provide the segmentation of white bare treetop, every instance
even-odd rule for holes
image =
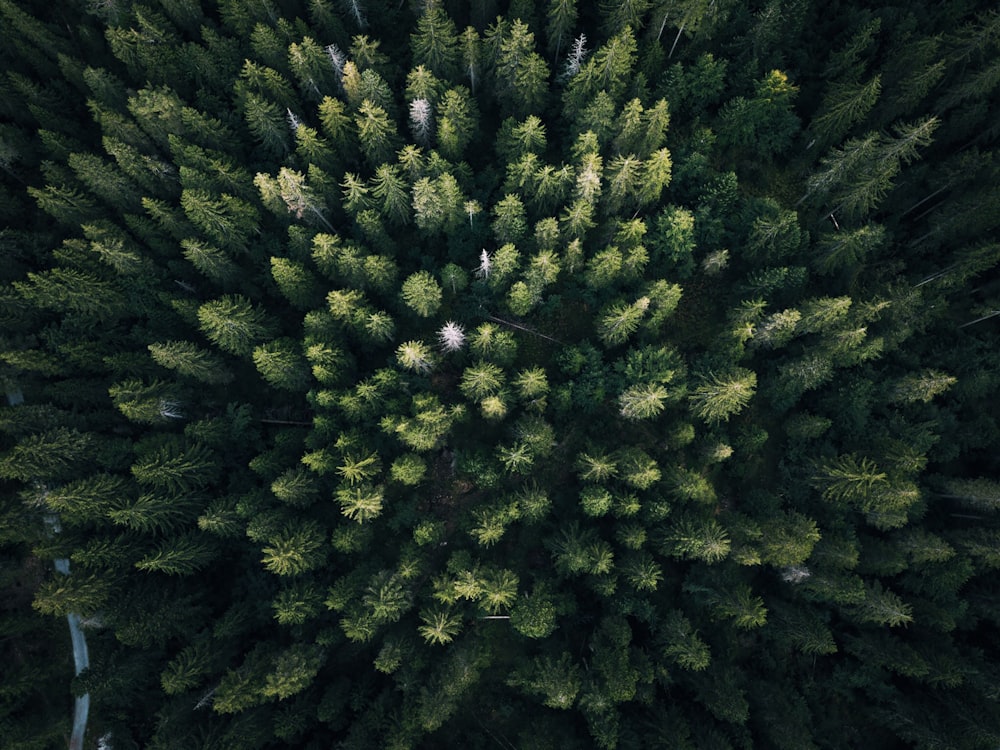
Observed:
[[[429,101],[423,97],[410,102],[410,118],[412,130],[415,138],[420,144],[425,146],[429,145],[430,139],[432,132],[432,109]]]
[[[476,276],[483,279],[488,278],[492,267],[492,263],[489,254],[484,248],[480,255],[480,263],[475,272]]]
[[[439,331],[438,336],[442,351],[451,352],[459,350],[465,345],[466,337],[463,327],[459,324],[449,320]]]
[[[579,72],[583,62],[588,54],[586,47],[587,41],[586,35],[581,33],[574,41],[569,53],[564,67],[563,76],[566,79],[572,78]]]

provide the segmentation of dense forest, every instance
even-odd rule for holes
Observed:
[[[989,2],[909,0],[0,0],[0,552],[0,745],[6,750],[66,748],[77,697],[90,700],[85,748],[652,750],[980,749],[1000,747],[1000,240],[1000,12]],[[90,657],[75,675],[67,616],[82,627]]]

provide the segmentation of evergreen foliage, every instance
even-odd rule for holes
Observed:
[[[0,729],[4,748],[63,748],[71,731],[67,689],[91,702],[84,747],[129,748],[840,748],[992,750],[1000,745],[996,573],[1000,565],[1000,415],[997,404],[1000,21],[988,4],[698,0],[395,2],[363,0],[45,3],[0,0],[0,376],[8,402],[0,414]],[[63,620],[82,623],[91,665],[74,678]]]

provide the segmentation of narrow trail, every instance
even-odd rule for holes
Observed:
[[[85,636],[81,628],[79,615],[70,612],[67,617],[72,644],[76,676],[89,667],[89,655]],[[90,698],[88,693],[75,699],[73,727],[69,745],[69,750],[82,750],[89,713]],[[10,406],[16,406],[22,404],[24,400],[21,390],[7,391],[7,399]],[[62,575],[70,575],[69,559],[61,558],[54,561],[55,570]],[[58,518],[54,516],[46,521],[54,533],[58,533],[61,529]]]

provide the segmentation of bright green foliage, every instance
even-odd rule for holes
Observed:
[[[536,639],[548,637],[557,627],[555,606],[549,594],[544,590],[536,586],[532,592],[524,594],[517,601],[511,613],[511,626],[520,634],[528,638]]]
[[[271,671],[266,675],[262,694],[267,697],[283,700],[306,689],[316,676],[324,660],[322,649],[316,645],[296,644],[277,656],[274,661]]]
[[[454,230],[463,219],[463,208],[465,200],[460,188],[453,175],[446,172],[433,179],[423,177],[414,184],[412,190],[412,206],[416,223],[419,228],[429,233],[444,231],[449,232]]]
[[[321,592],[313,585],[300,581],[295,581],[292,585],[281,590],[272,603],[272,608],[274,612],[274,618],[280,625],[300,625],[320,614],[323,598]]]
[[[816,481],[822,489],[823,497],[830,501],[864,503],[888,485],[888,474],[879,471],[877,465],[868,458],[846,455],[829,462],[821,467],[821,472]]]
[[[701,560],[708,563],[715,563],[724,559],[730,551],[731,543],[726,529],[713,519],[703,520],[688,516],[673,523],[666,539],[665,549],[671,554],[683,558]]]
[[[257,173],[253,183],[259,190],[263,204],[273,211],[280,214],[286,212],[291,214],[297,219],[304,220],[332,230],[325,216],[326,207],[320,195],[309,185],[305,174],[283,167],[275,179],[264,173]]]
[[[653,418],[663,411],[669,392],[661,385],[654,382],[630,387],[619,398],[620,414],[627,419],[633,420]]]
[[[310,476],[308,472],[300,467],[287,470],[271,483],[271,490],[277,498],[292,506],[307,507],[317,500],[319,496],[319,488],[314,478]]]
[[[289,524],[268,540],[267,545],[262,550],[264,555],[261,561],[269,572],[282,576],[295,576],[315,568],[322,564],[325,554],[324,546],[325,535],[316,523],[310,522],[298,522],[293,524]]]
[[[429,643],[435,645],[443,645],[451,642],[461,629],[461,622],[457,616],[446,610],[436,609],[438,610],[426,610],[421,613],[420,617],[424,625],[420,626],[419,631],[422,637]]]
[[[478,111],[467,90],[463,86],[447,90],[437,106],[437,143],[442,155],[451,160],[458,161],[475,134],[478,122]]]
[[[440,306],[442,298],[442,288],[429,272],[421,271],[410,276],[403,282],[401,296],[408,307],[422,317],[429,317],[435,313]]]
[[[502,369],[496,365],[486,362],[482,362],[477,365],[466,369],[462,376],[460,388],[464,396],[472,400],[478,401],[500,390],[504,383],[504,378]]]
[[[693,390],[689,398],[693,413],[710,424],[726,421],[733,415],[741,411],[749,402],[755,393],[757,378],[755,373],[742,368],[739,368],[724,376],[712,374],[703,378],[701,384]]]
[[[397,350],[397,361],[403,368],[419,373],[428,373],[435,363],[435,356],[429,347],[421,341],[409,341],[400,345]]]
[[[624,304],[620,303],[609,307],[600,320],[598,328],[598,334],[603,342],[609,346],[613,346],[624,343],[638,328],[641,321],[650,305],[650,299],[646,297],[641,297],[632,304]]]
[[[618,473],[617,462],[613,457],[606,455],[599,455],[593,456],[585,453],[580,455],[577,461],[577,469],[582,479],[590,481],[600,481],[614,476]]]
[[[381,420],[380,425],[385,432],[396,435],[404,444],[418,451],[428,451],[436,447],[450,428],[454,420],[461,412],[453,408],[447,411],[436,397],[427,395],[412,398],[412,416],[387,416]]]
[[[914,373],[903,378],[893,387],[891,397],[893,401],[899,403],[928,402],[951,387],[957,382],[956,378],[940,371],[928,370],[921,373]]]
[[[367,98],[362,103],[354,120],[361,148],[369,162],[374,165],[380,164],[387,160],[393,153],[398,144],[398,134],[395,126],[384,109]]]
[[[390,474],[393,480],[397,481],[405,485],[413,486],[419,484],[425,477],[427,470],[427,465],[425,461],[417,455],[413,454],[405,454],[395,460],[390,468]]]
[[[570,80],[565,95],[568,110],[571,116],[583,109],[597,92],[603,89],[613,98],[617,98],[624,90],[629,80],[635,60],[637,46],[632,29],[626,28],[611,38],[594,53]]]
[[[270,336],[272,329],[264,312],[254,307],[247,298],[236,295],[228,295],[213,301],[207,302],[199,307],[197,313],[199,326],[206,337],[224,351],[241,356],[250,355],[256,343]]]

